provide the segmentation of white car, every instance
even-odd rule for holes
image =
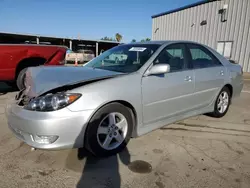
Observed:
[[[81,63],[85,63],[93,59],[95,56],[94,52],[92,50],[88,50],[80,49],[81,50],[77,50],[76,52],[67,53],[66,57],[66,61],[69,62],[74,62],[76,61]]]

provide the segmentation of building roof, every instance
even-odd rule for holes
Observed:
[[[2,35],[6,35],[21,36],[36,37],[44,38],[57,39],[75,40],[86,41],[94,42],[98,42],[109,43],[120,44],[120,42],[114,41],[98,40],[89,39],[81,38],[62,37],[52,36],[48,36],[36,34],[19,33],[5,32],[1,32],[0,30],[0,36]]]
[[[154,18],[169,14],[183,10],[197,6],[208,3],[215,1],[221,1],[219,0],[204,0],[191,4],[175,9],[160,13],[152,16],[152,18]]]

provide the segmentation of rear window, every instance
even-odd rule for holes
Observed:
[[[219,60],[217,60],[211,52],[205,48],[199,45],[193,44],[187,44],[188,47],[190,51],[192,59],[192,63],[194,68],[204,68],[216,66],[221,66],[221,64]]]

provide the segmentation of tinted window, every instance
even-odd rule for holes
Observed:
[[[183,57],[183,53],[182,49],[177,49],[179,48],[175,49],[167,49],[167,52],[173,56],[174,57],[178,57],[183,58],[184,56]]]
[[[187,45],[190,51],[192,60],[193,68],[203,68],[217,66],[221,65],[221,63],[213,56],[211,52],[208,51],[208,50],[201,46],[193,44],[189,44]]]
[[[184,58],[185,46],[181,44],[174,44],[168,46],[160,52],[160,53],[154,61],[154,64],[169,64],[170,66],[170,72],[180,71],[184,69],[185,67],[185,60]]]

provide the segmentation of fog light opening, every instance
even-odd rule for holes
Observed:
[[[34,135],[33,138],[34,141],[40,144],[50,144],[55,142],[59,137],[54,135],[50,136],[40,135]]]

